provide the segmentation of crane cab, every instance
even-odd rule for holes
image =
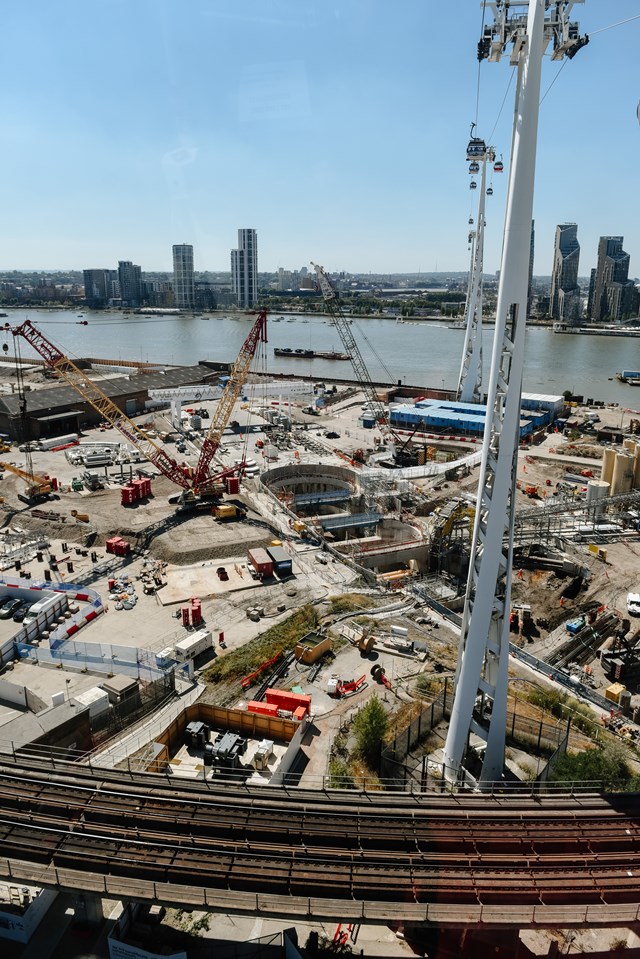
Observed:
[[[471,190],[475,190],[477,188],[477,184],[475,180],[471,180],[469,186]]]
[[[470,174],[474,174],[478,173],[480,169],[480,164],[476,161],[472,161],[469,166],[469,172]]]
[[[503,164],[502,160],[497,160],[494,164],[493,168],[494,172],[498,173],[503,172],[504,168],[504,164]]]
[[[486,191],[487,196],[489,196],[493,195],[493,191],[494,193],[492,186],[489,186]]]

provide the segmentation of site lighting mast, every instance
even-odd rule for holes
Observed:
[[[472,137],[467,148],[467,159],[470,163],[469,170],[471,174],[481,171],[480,193],[477,216],[477,228],[469,234],[472,249],[469,281],[465,311],[465,334],[457,392],[457,397],[461,402],[478,403],[482,402],[482,319],[483,297],[483,258],[485,219],[485,202],[488,188],[486,184],[487,164],[495,164],[495,151],[493,147],[487,147],[481,139]],[[503,169],[501,164],[494,169]],[[475,179],[470,182],[475,185]]]
[[[547,46],[552,43],[551,59],[571,58],[588,39],[578,37],[578,25],[568,20],[575,1],[528,0],[507,2],[485,0],[484,7],[493,11],[494,23],[486,26],[478,46],[478,58],[497,62],[510,45],[510,65],[517,67],[517,86],[499,291],[476,514],[456,676],[455,696],[444,753],[444,774],[451,779],[463,778],[469,772],[470,746],[479,744],[480,775],[473,774],[480,784],[501,779],[504,765],[509,646],[509,621],[515,492],[524,350],[528,276],[542,60]]]

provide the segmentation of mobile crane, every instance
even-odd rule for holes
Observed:
[[[19,399],[20,437],[24,444],[23,448],[25,456],[25,469],[20,468],[11,463],[0,461],[0,470],[11,472],[27,484],[26,495],[18,492],[18,498],[29,505],[48,500],[52,492],[51,482],[46,478],[36,475],[34,472],[27,418],[27,406],[22,367],[18,353],[16,353],[16,373]],[[3,451],[8,451],[10,447],[5,447]]]
[[[44,360],[47,368],[54,371],[100,414],[102,419],[121,432],[137,450],[167,478],[184,491],[182,501],[187,504],[195,503],[201,495],[215,496],[219,491],[220,481],[225,477],[242,472],[244,464],[240,463],[213,474],[209,471],[211,462],[220,445],[220,441],[234,405],[240,394],[259,342],[266,342],[266,310],[261,310],[242,347],[223,392],[203,445],[198,463],[191,477],[188,467],[173,459],[142,430],[126,416],[87,374],[53,344],[27,319],[16,329],[5,323],[4,329],[15,337],[23,337]],[[35,486],[41,478],[32,477]]]
[[[8,471],[20,478],[27,484],[27,490],[26,495],[18,493],[18,498],[29,505],[49,499],[52,492],[52,487],[50,481],[31,472],[23,470],[11,464],[4,461],[0,461],[0,472],[4,471]]]

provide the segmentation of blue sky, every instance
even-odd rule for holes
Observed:
[[[4,6],[0,86],[0,115],[2,119],[0,269],[104,267],[129,258],[147,270],[171,270],[171,244],[193,242],[196,269],[226,270],[239,226],[258,230],[259,269],[298,268],[314,260],[333,270],[396,272],[468,269],[467,226],[471,197],[464,159],[470,124],[476,114],[477,45],[483,16],[478,0],[243,0],[242,4],[210,0],[63,0],[31,0]],[[536,220],[536,274],[550,273],[555,224],[577,221],[583,275],[594,265],[599,235],[623,234],[633,276],[640,276],[638,177],[640,129],[635,113],[640,94],[637,52],[640,47],[640,20],[599,33],[600,29],[640,13],[638,0],[587,0],[572,10],[592,42],[565,66],[541,106],[534,215]],[[498,116],[513,71],[506,60],[480,67],[479,130],[509,160],[514,81]],[[494,193],[487,211],[486,271],[498,269],[507,176],[494,177]],[[560,67],[546,59],[543,70],[543,94]]]

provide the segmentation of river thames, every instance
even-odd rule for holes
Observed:
[[[81,325],[78,311],[5,309],[9,316],[3,321],[15,327],[27,317],[70,358],[83,356],[182,365],[194,364],[201,360],[233,362],[254,320],[251,315],[215,313],[201,316],[170,316],[154,317],[105,312],[80,314],[89,325]],[[526,336],[524,388],[527,392],[559,394],[566,390],[630,408],[640,405],[640,390],[615,380],[616,371],[640,367],[640,338],[554,334],[550,328],[529,327]],[[464,332],[437,322],[411,321],[400,323],[390,318],[353,320],[352,330],[374,380],[387,381],[389,371],[392,381],[423,387],[452,390],[457,386]],[[266,369],[278,373],[293,373],[329,379],[333,376],[348,379],[354,375],[349,361],[275,358],[273,348],[344,350],[338,334],[326,316],[286,315],[280,320],[277,312],[269,317]],[[483,327],[484,383],[487,384],[494,326]],[[19,346],[25,359],[32,353],[23,339]],[[13,354],[12,335],[4,332],[4,340]]]

